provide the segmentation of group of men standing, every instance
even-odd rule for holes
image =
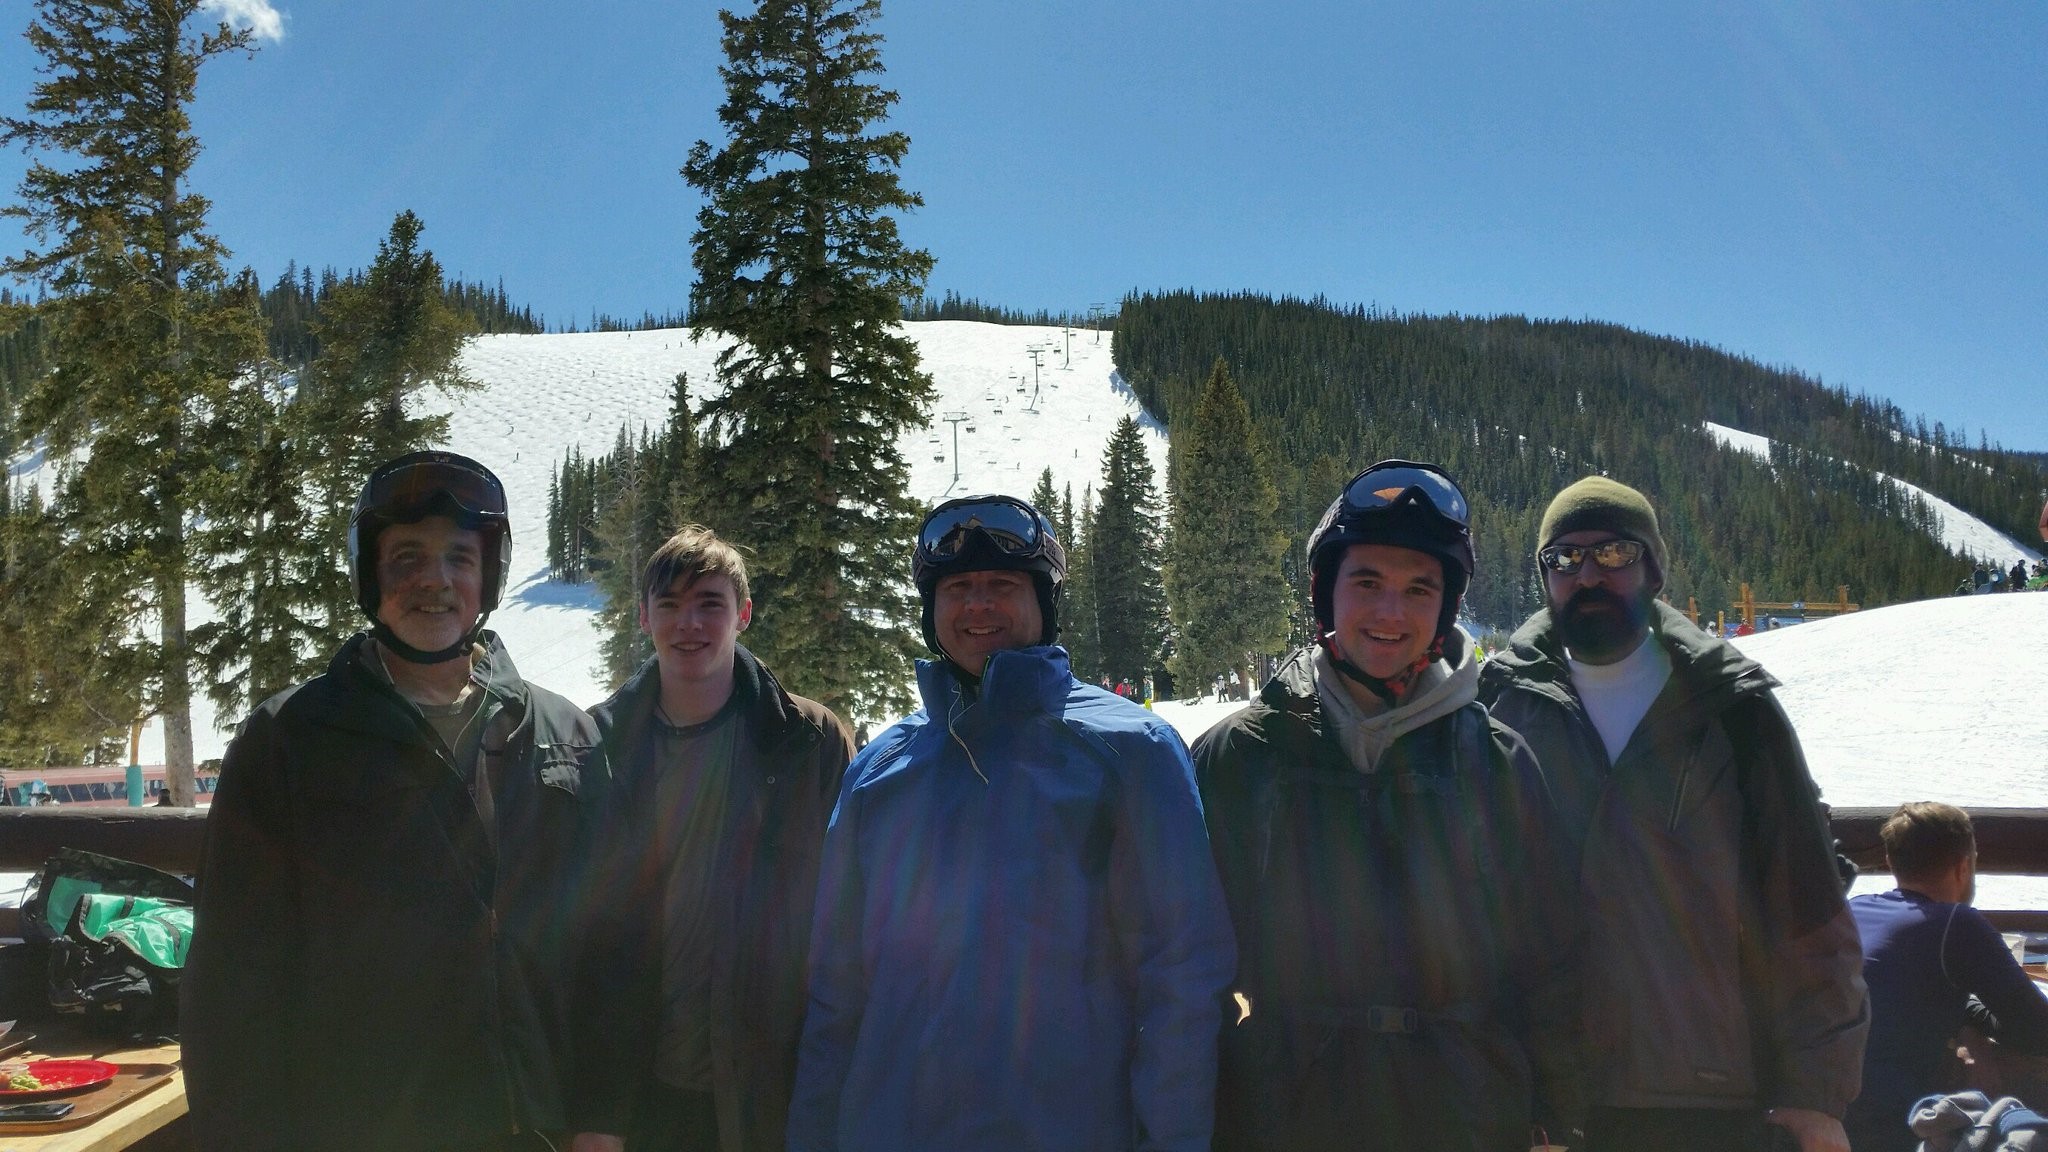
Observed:
[[[347,643],[324,675],[261,705],[230,745],[214,804],[185,993],[186,1076],[202,1148],[833,1150],[1422,1150],[1847,1148],[1839,1117],[1857,1092],[1868,1013],[1858,948],[1818,795],[1767,673],[1657,601],[1668,563],[1653,509],[1634,489],[1593,477],[1561,492],[1544,518],[1536,554],[1548,603],[1484,669],[1455,618],[1475,570],[1468,501],[1442,468],[1402,460],[1365,468],[1339,493],[1308,543],[1317,641],[1290,658],[1254,701],[1187,748],[1158,716],[1073,676],[1057,639],[1067,559],[1045,516],[1009,496],[950,500],[924,520],[910,565],[933,658],[918,665],[919,709],[855,753],[844,721],[783,687],[738,641],[753,613],[740,552],[705,529],[686,528],[646,563],[638,595],[655,658],[590,716],[520,678],[483,620],[504,592],[511,542],[502,487],[480,463],[445,452],[390,461],[367,482],[350,531],[350,565],[371,630]]]

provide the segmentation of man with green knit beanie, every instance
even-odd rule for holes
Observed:
[[[1856,928],[1846,908],[1823,805],[1768,672],[1657,599],[1673,574],[1655,510],[1641,491],[1597,475],[1560,491],[1542,519],[1536,555],[1547,603],[1483,669],[1480,698],[1536,751],[1575,849],[1586,934],[1582,981],[1588,1109],[1585,1146],[1595,1152],[1654,1147],[1678,1152],[1772,1147],[1767,1135],[1791,1136],[1802,1152],[1846,1152],[1841,1116],[1858,1091],[1869,1016]]]

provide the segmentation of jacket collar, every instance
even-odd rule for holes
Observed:
[[[428,744],[426,729],[396,690],[362,665],[362,648],[370,639],[368,632],[353,635],[331,658],[325,678],[326,690],[312,698],[319,711],[319,718],[325,723],[386,738],[411,736],[413,742]],[[483,652],[472,660],[472,675],[487,692],[506,706],[524,711],[528,703],[528,689],[497,633],[485,629],[477,638]]]
[[[1000,651],[991,656],[983,672],[977,699],[995,710],[1018,713],[1058,711],[1066,699],[1072,682],[1068,653],[1062,646],[1052,645]],[[917,675],[921,701],[929,716],[942,717],[950,714],[954,699],[966,691],[952,665],[944,660],[925,659],[917,662]]]
[[[1672,659],[1672,680],[1682,693],[1682,703],[1711,713],[1742,697],[1757,694],[1779,686],[1779,681],[1725,640],[1707,635],[1671,606],[1657,600],[1650,621],[1652,639],[1663,644]],[[1484,674],[1491,680],[1566,701],[1573,696],[1562,642],[1547,608],[1536,612],[1513,636],[1508,648],[1489,659]]]
[[[754,728],[755,738],[763,749],[770,749],[809,725],[790,697],[768,669],[744,645],[735,645],[734,692],[741,699],[741,713]],[[619,730],[637,732],[654,721],[660,690],[659,660],[651,656],[614,695],[598,707],[615,713]]]

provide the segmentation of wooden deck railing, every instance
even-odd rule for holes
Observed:
[[[198,870],[206,809],[156,809],[67,808],[61,805],[32,808],[0,808],[0,871],[30,871],[59,847],[73,847],[127,859],[186,875]],[[1982,873],[2048,875],[2048,808],[1971,808]],[[1833,832],[1843,851],[1867,873],[1886,870],[1877,831],[1893,809],[1886,807],[1844,807],[1832,811]],[[2006,930],[2048,931],[2048,909],[1986,909],[1986,916]],[[0,919],[0,935],[12,935],[12,923]]]

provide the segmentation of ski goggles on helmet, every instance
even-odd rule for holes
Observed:
[[[940,506],[928,516],[920,530],[917,549],[922,564],[944,564],[959,558],[978,534],[1002,554],[1019,560],[1036,558],[1044,552],[1046,538],[1038,514],[1022,502],[1006,497],[977,497]]]
[[[1469,530],[1470,510],[1467,498],[1448,474],[1432,465],[1392,459],[1375,465],[1358,474],[1346,487],[1342,497],[1342,519],[1348,520],[1351,515],[1418,505],[1425,506],[1458,526]]]
[[[453,453],[427,452],[400,457],[378,468],[367,481],[361,502],[362,507],[388,517],[404,515],[444,500],[469,518],[505,520],[508,514],[505,492],[497,477],[481,464]]]
[[[1633,539],[1615,538],[1588,545],[1551,545],[1540,550],[1536,556],[1544,568],[1559,575],[1569,576],[1577,574],[1589,558],[1599,568],[1606,571],[1619,571],[1638,563],[1647,549],[1644,544]]]

